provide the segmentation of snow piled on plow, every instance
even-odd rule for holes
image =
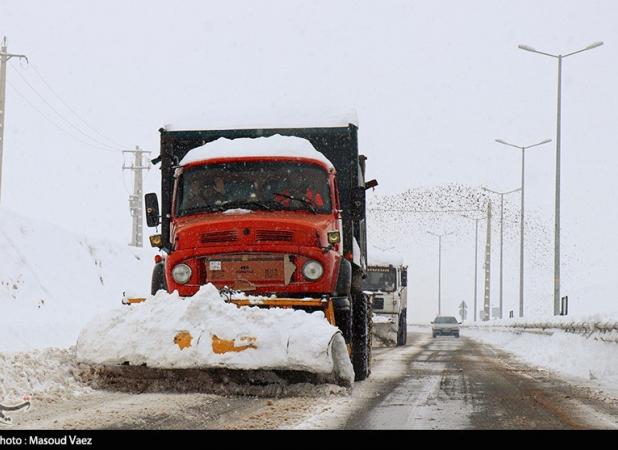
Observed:
[[[162,291],[140,303],[115,309],[93,319],[82,331],[77,342],[77,357],[79,361],[90,364],[117,365],[127,362],[131,365],[146,365],[153,368],[187,369],[192,368],[219,368],[249,370],[293,370],[324,374],[336,374],[337,378],[351,384],[354,376],[343,338],[338,329],[327,322],[322,312],[307,313],[299,310],[275,308],[241,307],[226,302],[213,285],[202,286],[194,297],[181,298],[177,293],[169,294]],[[232,341],[235,346],[241,347],[251,343],[247,338],[255,338],[252,346],[241,351],[215,353],[212,338],[216,336],[219,340]],[[192,338],[190,346],[181,350],[173,338],[180,332],[189,332]]]

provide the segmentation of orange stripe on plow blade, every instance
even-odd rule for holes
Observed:
[[[240,352],[246,350],[250,348],[257,349],[257,346],[255,345],[256,339],[255,337],[243,337],[239,338],[237,343],[235,339],[229,340],[219,339],[216,335],[213,335],[212,340],[212,348],[213,352],[217,354],[221,354],[229,352]]]
[[[174,338],[174,343],[182,350],[191,346],[192,338],[191,334],[187,331],[182,331],[178,333],[177,333],[175,337]]]

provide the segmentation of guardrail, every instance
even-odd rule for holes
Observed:
[[[566,332],[580,335],[585,338],[597,340],[605,342],[618,343],[618,321],[613,319],[578,318],[568,319],[564,317],[541,320],[511,319],[501,321],[497,320],[485,322],[469,323],[462,325],[466,328],[470,328],[482,330],[488,330],[505,331],[517,333],[531,333],[551,335],[557,332]]]

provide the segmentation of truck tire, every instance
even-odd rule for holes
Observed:
[[[370,342],[369,337],[369,328],[368,305],[367,296],[362,293],[355,298],[352,311],[353,315],[352,344],[352,359],[355,375],[355,381],[360,381],[366,379],[369,374],[369,360],[370,362],[369,346]]]
[[[352,334],[352,311],[351,307],[352,303],[352,299],[349,292],[347,296],[348,304],[347,308],[338,307],[337,299],[332,299],[335,303],[334,313],[335,315],[335,324],[340,330],[345,340],[346,344],[351,344]]]
[[[167,293],[167,288],[165,276],[165,271],[164,262],[160,262],[154,265],[152,276],[151,287],[151,295],[155,295],[159,290],[165,290]]]
[[[400,313],[398,323],[397,344],[395,345],[400,346],[405,345],[407,340],[407,313],[405,309]]]
[[[362,289],[362,277],[359,271],[353,275],[352,284],[352,362],[355,374],[355,381],[361,381],[367,378],[370,373],[370,361],[371,357],[370,350],[370,337],[369,333],[370,329],[370,309],[367,295],[363,294]]]

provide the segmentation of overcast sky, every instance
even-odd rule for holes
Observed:
[[[565,59],[563,70],[563,244],[565,259],[563,292],[571,295],[577,312],[616,310],[618,219],[616,167],[617,155],[618,4],[614,0],[598,1],[304,1],[130,1],[0,1],[0,36],[7,35],[10,52],[27,54],[31,65],[14,60],[9,65],[2,205],[68,229],[127,243],[131,237],[127,189],[132,188],[129,174],[122,175],[122,155],[116,150],[139,145],[158,154],[158,128],[179,116],[205,109],[249,110],[259,104],[299,110],[335,104],[357,110],[360,123],[360,147],[368,157],[369,173],[381,182],[376,194],[395,194],[412,187],[454,183],[504,190],[520,187],[520,152],[493,142],[498,137],[523,145],[555,137],[557,61],[517,49],[519,43],[552,53],[567,53],[604,40],[602,47]],[[553,215],[555,144],[531,150],[527,159],[526,204],[551,230]],[[430,236],[415,236],[405,251],[419,282],[413,298],[422,318],[432,316],[436,267],[427,250],[433,243]],[[444,294],[449,313],[470,294],[469,234],[456,239],[444,268],[449,275]],[[509,310],[516,302],[517,241],[507,255]],[[551,305],[551,271],[544,271],[543,287],[531,294],[543,312]],[[158,168],[147,174],[145,191],[158,189]]]

